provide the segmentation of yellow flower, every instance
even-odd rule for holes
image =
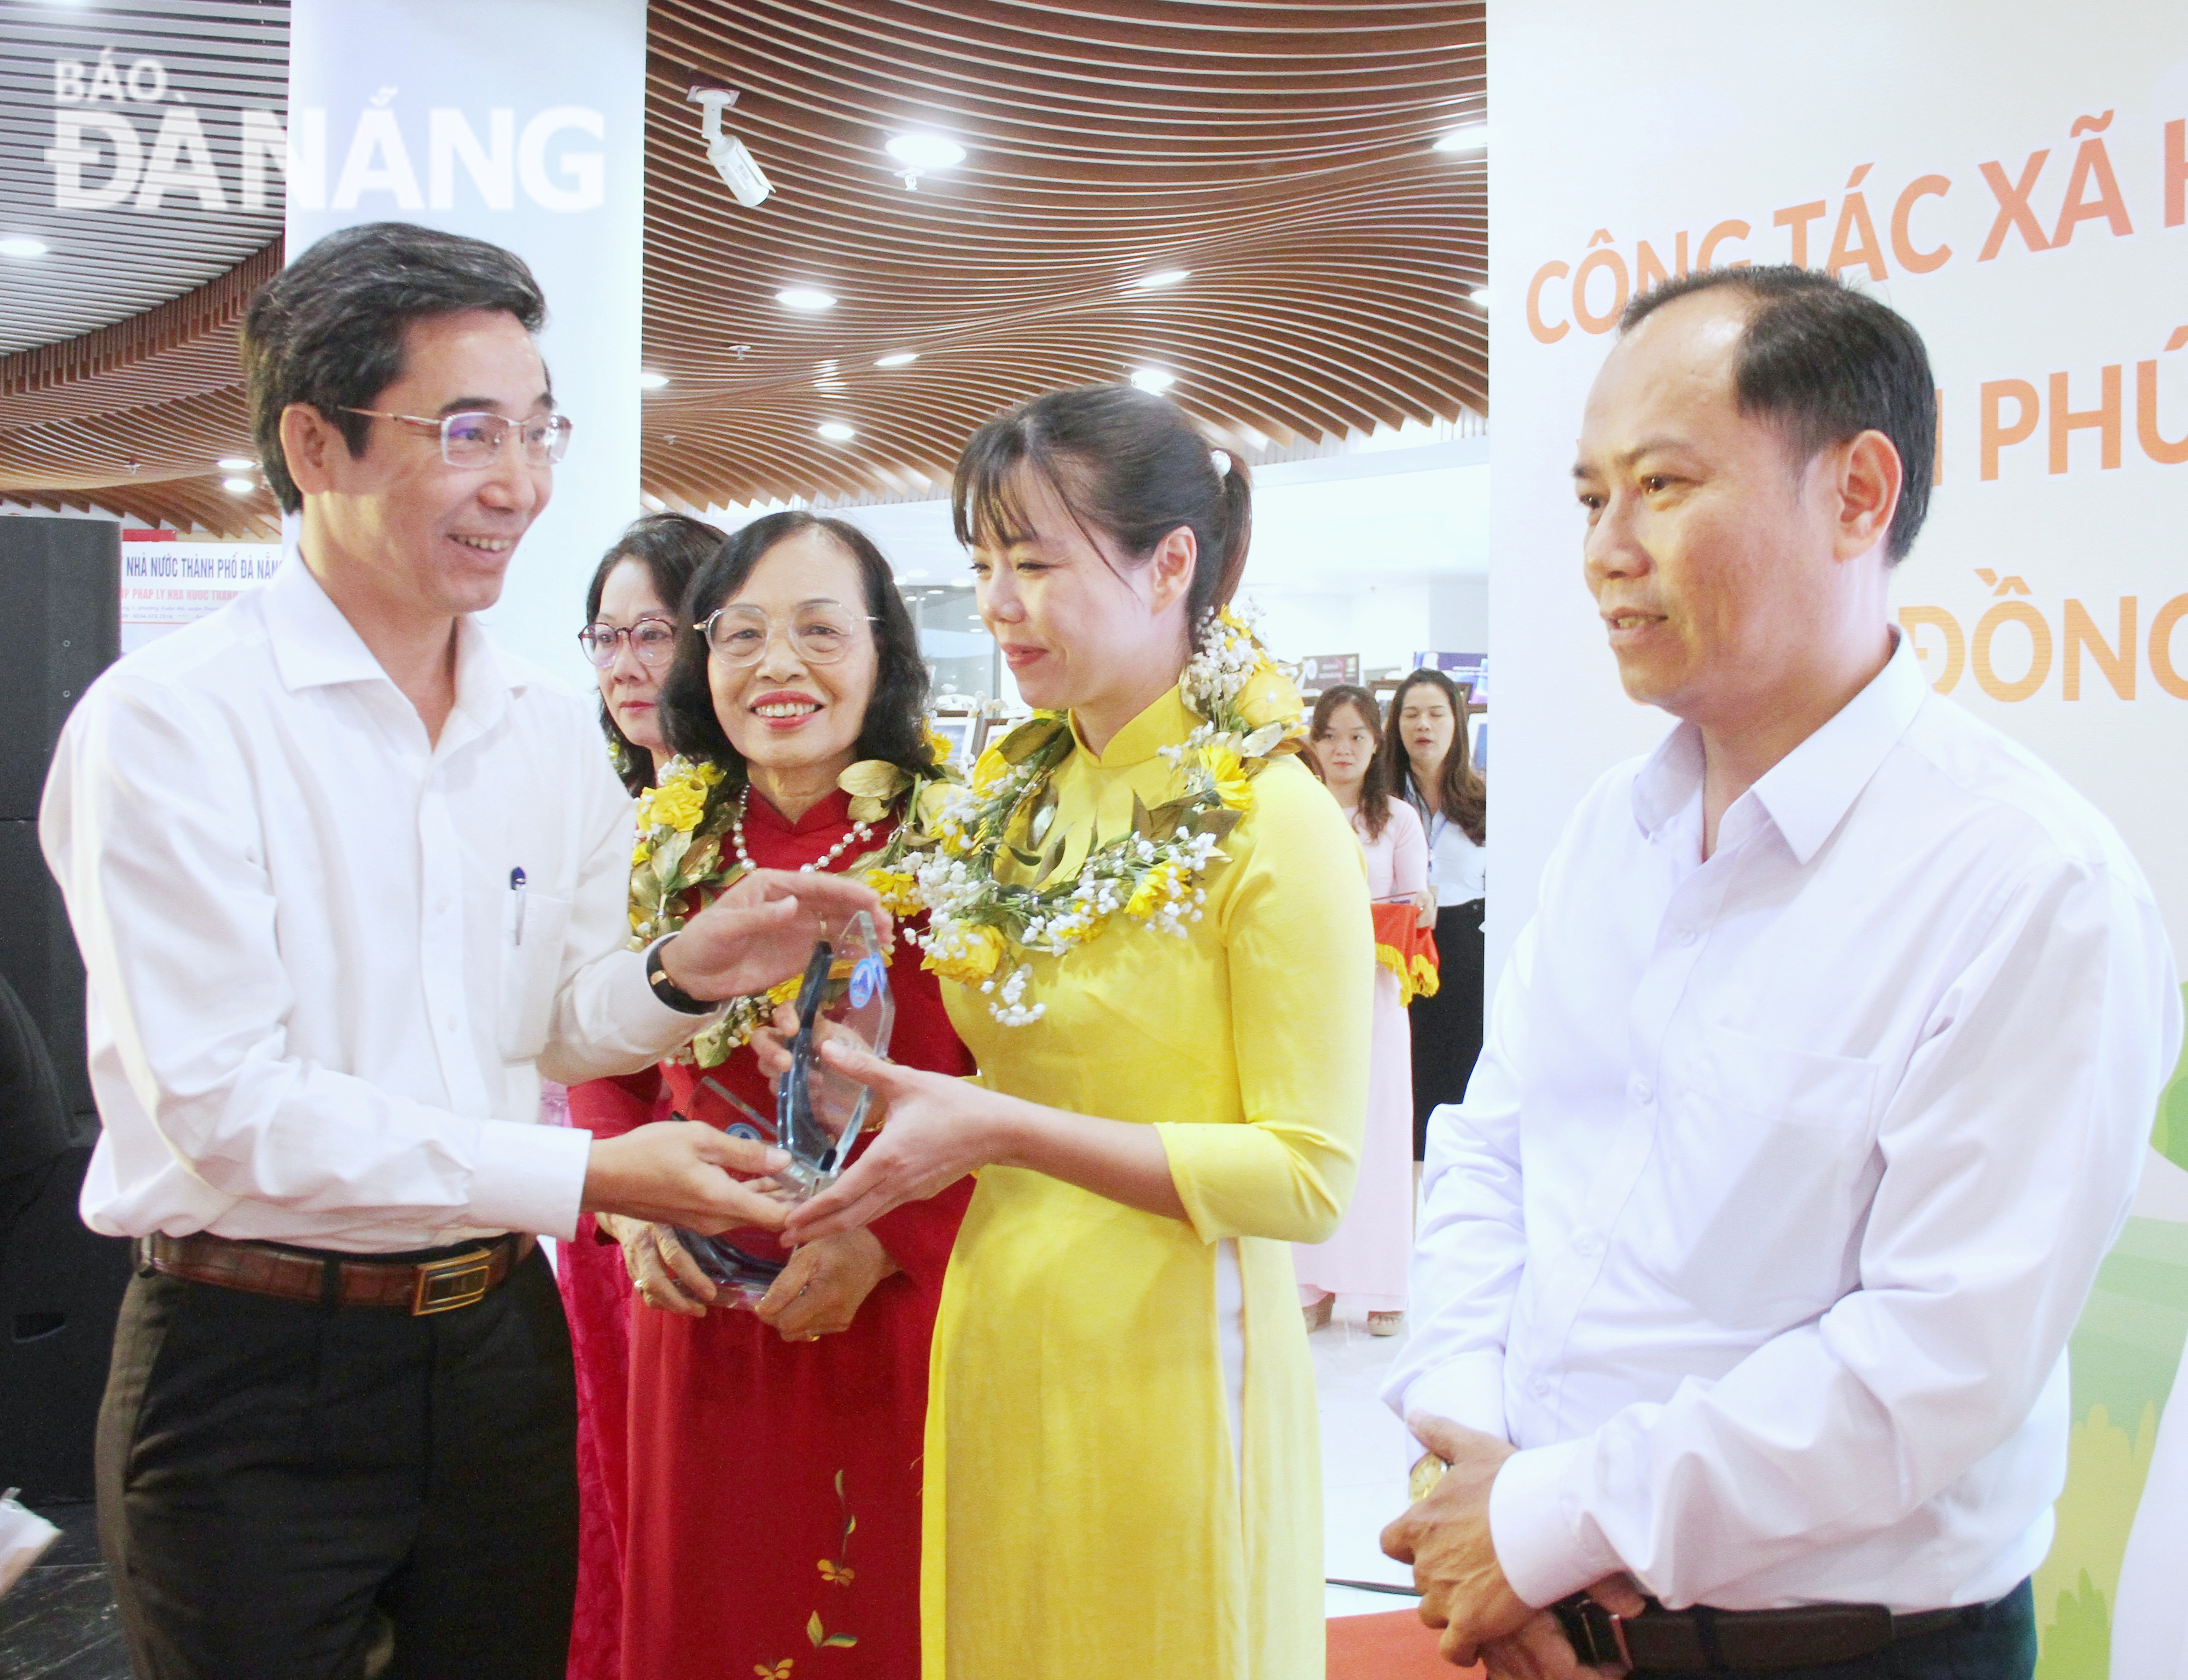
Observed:
[[[990,746],[981,755],[972,773],[971,784],[975,792],[985,793],[1011,770],[1012,766],[997,746]]]
[[[703,786],[710,787],[720,784],[725,778],[725,773],[721,766],[710,760],[700,762],[691,771],[692,777]]]
[[[1226,747],[1214,747],[1203,753],[1203,764],[1213,780],[1215,788],[1226,808],[1245,810],[1252,803],[1250,782],[1240,758]]]
[[[802,987],[803,974],[790,977],[768,989],[764,996],[770,1003],[776,1006],[794,1002]]]
[[[917,894],[916,876],[909,871],[894,871],[875,868],[866,871],[863,877],[866,884],[874,889],[891,914],[900,916],[917,914],[923,906]]]
[[[944,978],[967,985],[977,984],[994,973],[1001,961],[1006,943],[1000,931],[989,926],[952,924],[934,939],[928,948],[922,965]]]
[[[654,791],[646,820],[649,826],[665,824],[679,832],[689,833],[696,826],[703,813],[706,801],[705,787],[695,780],[679,780]]]
[[[1150,870],[1125,904],[1127,916],[1143,919],[1152,914],[1170,898],[1173,886],[1181,879],[1182,872],[1177,865],[1166,863]]]
[[[641,837],[634,843],[631,863],[634,870],[643,865],[650,854],[650,843],[647,839]]]
[[[1302,715],[1303,703],[1296,687],[1277,668],[1265,659],[1260,662],[1237,696],[1235,706],[1250,731],[1272,723],[1295,724]]]

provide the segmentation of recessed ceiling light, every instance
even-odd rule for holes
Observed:
[[[1162,289],[1177,285],[1189,278],[1191,271],[1183,269],[1168,269],[1145,274],[1130,283],[1134,289],[1145,290]]]
[[[667,386],[671,381],[667,375],[655,371],[641,371],[639,376],[639,386],[643,390],[657,390]]]
[[[891,156],[912,168],[921,170],[946,168],[961,162],[967,155],[965,148],[944,136],[929,133],[909,133],[891,138],[886,144],[886,149]]]
[[[815,427],[817,435],[830,441],[846,442],[853,440],[857,435],[853,426],[839,422],[823,422]]]
[[[0,255],[14,257],[31,258],[47,254],[49,248],[44,242],[33,238],[20,236],[0,237]]]
[[[252,493],[257,488],[255,482],[250,478],[240,476],[231,476],[223,480],[223,488],[232,494],[244,495]]]
[[[893,369],[908,365],[918,360],[918,352],[896,352],[877,358],[874,366],[883,369]]]
[[[240,473],[255,470],[258,464],[254,459],[237,456],[221,458],[216,464],[218,468],[225,471]]]
[[[1131,383],[1142,390],[1156,393],[1164,392],[1176,383],[1176,375],[1168,370],[1154,367],[1143,367],[1133,370],[1130,376]]]
[[[775,294],[776,301],[786,307],[800,312],[815,313],[832,308],[837,301],[832,295],[813,288],[792,287],[781,290]]]
[[[1489,144],[1490,132],[1486,123],[1468,125],[1446,133],[1433,143],[1432,149],[1441,153],[1457,153],[1486,149]]]
[[[1472,289],[1468,295],[1469,302],[1484,309],[1489,308],[1491,302],[1491,293],[1486,287]]]

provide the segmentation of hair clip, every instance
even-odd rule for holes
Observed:
[[[1232,456],[1221,449],[1210,451],[1210,461],[1219,477],[1227,476],[1232,466]]]

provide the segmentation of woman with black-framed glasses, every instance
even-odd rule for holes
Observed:
[[[578,1388],[580,1521],[578,1578],[568,1680],[615,1680],[621,1660],[622,1537],[626,1520],[629,1290],[619,1249],[597,1237],[594,1217],[583,1214],[557,1270],[570,1328]],[[589,584],[579,643],[597,672],[601,722],[617,771],[633,796],[655,785],[657,764],[670,754],[658,720],[657,698],[676,646],[682,599],[693,574],[726,540],[724,532],[695,518],[667,513],[640,518],[624,531],[601,561]],[[600,1137],[617,1136],[669,1112],[657,1065],[632,1074],[584,1082],[567,1091],[572,1124]]]

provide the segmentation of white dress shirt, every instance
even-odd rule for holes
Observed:
[[[567,1236],[578,1212],[589,1134],[538,1125],[539,1074],[567,1082],[643,1067],[701,1024],[657,1001],[626,939],[631,811],[585,705],[535,669],[500,655],[469,619],[459,628],[455,705],[437,741],[309,571],[292,555],[275,577],[210,617],[127,656],[92,685],[62,731],[41,810],[42,840],[87,962],[90,1074],[104,1127],[82,1194],[86,1222],[111,1235],[199,1232],[364,1253],[443,1245],[510,1229]]]
[[[1907,1612],[1988,1601],[2010,1591],[2045,1556],[2066,1467],[2069,1420],[2066,1343],[2101,1258],[2127,1215],[2159,1093],[2180,1041],[2180,1000],[2168,942],[2146,881],[2108,821],[2042,763],[1928,689],[1903,638],[1876,679],[1728,809],[1713,855],[1702,860],[1699,734],[1683,724],[1649,757],[1607,774],[1581,804],[1545,871],[1539,907],[1498,986],[1484,1053],[1464,1102],[1431,1118],[1410,1340],[1384,1392],[1395,1409],[1441,1416],[1514,1442],[1489,1500],[1493,1544],[1514,1590],[1542,1606],[1622,1568],[1669,1604],[1755,1610],[1818,1602],[1881,1603]]]
[[[1437,812],[1431,812],[1407,778],[1407,801],[1421,820],[1428,842],[1428,885],[1435,890],[1439,908],[1466,904],[1486,897],[1486,848],[1471,838],[1462,826]]]

